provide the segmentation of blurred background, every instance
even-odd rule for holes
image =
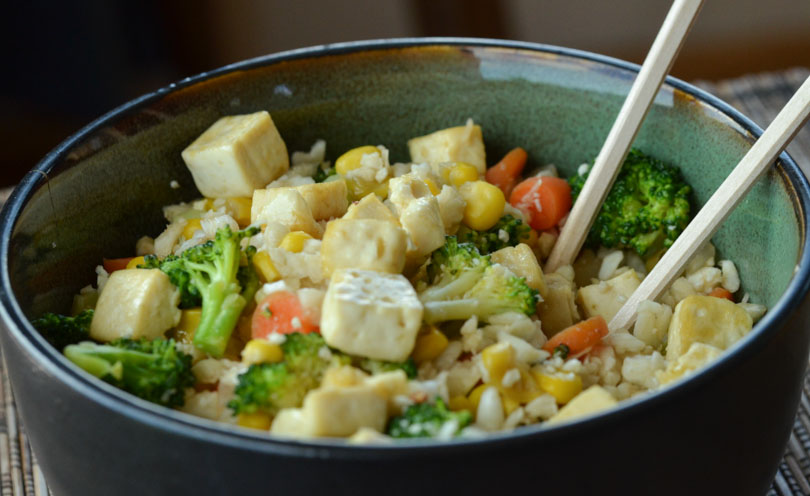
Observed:
[[[466,36],[510,39],[574,47],[641,63],[672,2],[668,0],[403,0],[173,0],[75,0],[62,2],[32,0],[25,2],[7,2],[0,22],[7,72],[0,80],[0,128],[6,145],[0,159],[0,186],[14,184],[51,148],[96,117],[133,98],[187,76],[247,58],[288,49],[349,40],[418,36]],[[810,0],[707,0],[671,74],[688,81],[703,80],[715,81],[751,73],[810,66]]]

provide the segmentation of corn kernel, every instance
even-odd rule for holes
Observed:
[[[144,263],[145,261],[145,257],[143,256],[137,256],[139,257],[135,257],[127,263],[126,268],[127,269],[132,269],[137,268],[137,266]]]
[[[341,155],[335,162],[335,169],[338,174],[345,176],[350,171],[360,167],[363,155],[375,153],[379,155],[380,153],[379,149],[375,146],[368,145],[355,148],[348,151]]]
[[[418,336],[413,351],[413,358],[415,362],[420,363],[426,361],[432,360],[440,355],[448,347],[448,341],[445,335],[435,327],[431,327],[428,333],[424,334]]]
[[[299,253],[304,249],[304,243],[308,240],[313,238],[310,235],[302,231],[293,231],[284,236],[279,246],[287,251],[294,253]]]
[[[476,167],[464,162],[457,162],[454,166],[449,169],[447,176],[447,182],[459,189],[464,183],[477,181],[479,177]]]
[[[559,404],[566,404],[578,394],[582,391],[582,380],[580,376],[574,373],[560,374],[548,374],[541,372],[537,372],[533,374],[537,382],[541,389],[555,397]]]
[[[240,228],[248,227],[251,221],[251,214],[252,198],[244,197],[233,197],[226,200],[226,205],[236,221]]]
[[[434,196],[439,194],[441,190],[433,180],[429,178],[423,178],[423,183],[424,181],[427,186],[433,196],[434,194]]]
[[[181,311],[181,317],[175,332],[175,339],[180,342],[191,343],[193,338],[194,333],[199,325],[201,318],[201,308],[190,308]]]
[[[462,395],[450,397],[448,404],[449,409],[453,411],[458,411],[463,410],[474,411],[475,409],[471,400],[466,397]]]
[[[193,235],[196,231],[201,229],[201,221],[199,218],[195,218],[187,221],[187,222],[182,232],[182,236],[186,239],[191,239]]]
[[[268,414],[261,412],[257,412],[253,413],[242,413],[238,415],[237,420],[238,425],[243,427],[264,430],[269,430],[271,425],[271,419]]]
[[[469,393],[467,397],[471,410],[475,414],[476,410],[477,411],[481,396],[483,393],[490,385],[486,384],[481,384],[476,387]]]
[[[506,202],[503,192],[497,187],[484,181],[479,180],[463,184],[460,189],[460,194],[466,202],[463,217],[464,224],[473,229],[481,231],[489,229],[494,226],[501,217]]]
[[[281,361],[283,357],[283,353],[280,346],[263,339],[251,339],[245,346],[241,354],[243,363],[249,365],[265,363],[276,363]]]
[[[505,416],[509,415],[520,406],[520,402],[508,395],[501,393],[501,398]]]
[[[257,271],[263,283],[272,282],[280,279],[280,274],[275,267],[268,253],[263,251],[259,251],[253,256],[252,260],[254,267]]]
[[[514,367],[514,352],[512,346],[505,342],[499,342],[484,349],[481,353],[482,364],[487,371],[489,376],[489,383],[495,385],[499,386],[504,375],[507,371]]]

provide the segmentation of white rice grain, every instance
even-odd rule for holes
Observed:
[[[481,428],[488,431],[495,431],[501,428],[504,422],[504,414],[502,402],[498,391],[495,387],[491,386],[484,390],[480,398],[476,414],[476,425]]]
[[[722,272],[722,286],[727,290],[733,293],[737,292],[740,287],[740,280],[738,272],[734,263],[729,260],[723,260],[718,263]]]

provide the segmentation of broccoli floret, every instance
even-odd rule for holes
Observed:
[[[635,250],[640,256],[647,256],[662,248],[670,247],[689,222],[691,188],[683,179],[679,170],[634,149],[630,151],[615,182],[589,232],[586,242],[589,246],[600,245],[611,248],[626,248]],[[569,179],[572,189],[572,196],[575,201],[588,177],[588,171],[584,170]]]
[[[66,346],[80,342],[89,339],[89,330],[94,311],[92,309],[88,309],[73,317],[52,313],[47,313],[39,318],[32,321],[32,325],[42,334],[44,338],[56,348],[61,350]]]
[[[531,231],[530,227],[520,219],[510,214],[506,214],[500,218],[498,222],[491,229],[484,231],[476,231],[468,228],[462,227],[457,235],[459,240],[464,243],[470,243],[476,246],[480,253],[484,254],[488,254],[503,248],[511,246],[515,246],[528,239]]]
[[[393,362],[383,361],[365,358],[360,361],[359,367],[372,375],[399,370],[403,370],[409,379],[413,379],[417,377],[417,367],[412,357],[403,362]]]
[[[222,356],[241,312],[258,287],[258,278],[252,268],[250,260],[256,249],[249,247],[243,251],[240,247],[242,239],[252,236],[259,232],[259,227],[251,227],[234,233],[227,225],[217,231],[215,239],[187,249],[178,256],[169,256],[161,260],[149,256],[141,267],[158,268],[168,275],[173,284],[179,288],[181,293],[181,305],[202,306],[201,320],[194,334],[193,343],[199,349],[215,357]],[[248,262],[240,268],[240,261],[244,255]]]
[[[394,417],[390,421],[387,428],[387,434],[394,438],[436,437],[448,422],[455,423],[452,434],[457,436],[462,429],[472,422],[472,414],[466,410],[455,412],[449,410],[442,399],[437,397],[434,402],[426,402],[410,405],[401,416]]]
[[[313,177],[314,181],[318,183],[324,182],[329,178],[337,174],[336,168],[332,167],[325,168],[321,166],[319,166],[316,171],[315,175]]]
[[[427,268],[428,287],[420,292],[419,297],[424,306],[424,320],[429,323],[451,320],[465,320],[474,315],[483,321],[494,315],[507,312],[518,312],[530,315],[535,314],[538,292],[527,285],[525,279],[516,276],[502,265],[491,263],[489,256],[480,255],[474,245],[463,243],[459,245],[453,236],[447,238],[445,245],[434,252]]]
[[[317,333],[290,333],[281,346],[283,353],[283,362],[254,364],[244,373],[240,375],[234,398],[228,404],[235,414],[262,412],[274,415],[282,408],[300,407],[307,392],[318,387],[326,370],[336,363],[344,364],[348,362],[348,357],[329,351],[321,335]]]
[[[184,402],[185,389],[194,386],[195,378],[191,371],[192,357],[176,349],[174,340],[161,339],[151,341],[145,340],[120,339],[106,344],[84,342],[67,346],[64,350],[65,357],[86,371],[117,387],[148,401],[170,407],[182,406]]]

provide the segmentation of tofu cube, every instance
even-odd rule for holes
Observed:
[[[677,360],[670,362],[665,370],[656,373],[656,377],[660,385],[665,385],[675,381],[701,368],[717,358],[721,355],[723,350],[716,347],[698,342],[694,342],[689,348],[687,352],[677,358]]]
[[[575,397],[568,403],[555,415],[546,421],[546,425],[555,424],[560,422],[590,415],[615,406],[617,403],[616,399],[605,389],[597,385],[593,385]]]
[[[163,336],[165,332],[179,323],[182,311],[178,308],[179,292],[171,283],[167,275],[158,269],[125,269],[112,272],[99,297],[90,328],[90,337],[98,341],[107,342],[120,338],[140,338],[153,339]]]
[[[391,222],[368,219],[337,219],[328,223],[323,238],[321,249],[323,270],[328,276],[337,270],[351,268],[392,273],[401,273],[404,269],[408,239],[405,230]]]
[[[384,429],[387,418],[387,400],[378,394],[368,385],[357,386],[334,388],[322,388],[308,392],[301,409],[284,409],[279,412],[271,427],[271,433],[302,437],[348,437],[362,428],[369,428],[380,432]]]
[[[548,294],[548,290],[542,270],[532,249],[527,244],[521,243],[513,247],[506,247],[491,253],[491,261],[505,266],[516,275],[525,279],[528,286],[538,291],[541,297],[545,298]]]
[[[673,361],[688,351],[694,342],[703,343],[725,350],[748,333],[752,329],[753,323],[751,316],[741,307],[726,299],[702,295],[693,295],[682,300],[674,309],[668,332],[667,353],[666,357],[668,361]]]
[[[346,213],[342,218],[345,219],[370,219],[391,222],[395,224],[399,223],[397,216],[382,202],[376,194],[372,193],[367,195],[357,202],[350,205]]]
[[[547,293],[543,301],[538,304],[538,312],[542,325],[542,329],[546,336],[550,337],[579,321],[579,313],[576,306],[573,283],[558,273],[545,274],[545,280],[547,287]]]
[[[253,192],[253,199],[251,209],[251,221],[255,222],[264,207],[272,201],[280,192],[293,190],[299,193],[309,206],[313,218],[317,221],[340,217],[344,215],[348,207],[348,193],[345,181],[332,181],[321,183],[308,184],[292,187],[281,187],[265,189],[258,189]]]
[[[263,187],[286,172],[290,166],[286,147],[268,112],[262,111],[251,114],[222,117],[186,148],[182,152],[182,157],[192,175],[198,190],[205,196],[211,198],[250,197],[255,189]]]
[[[580,288],[577,294],[578,301],[588,318],[599,315],[609,322],[616,314],[640,284],[640,279],[635,270],[630,269],[611,279]]]
[[[340,269],[333,274],[322,306],[321,332],[327,344],[346,353],[375,359],[400,362],[405,360],[413,350],[417,333],[421,325],[423,310],[422,305],[409,281],[403,275],[352,269]]]
[[[282,190],[277,192],[269,202],[264,205],[252,223],[277,223],[287,227],[291,231],[303,231],[315,238],[320,239],[322,233],[320,225],[315,221],[308,203],[299,192],[292,188],[281,188]]]
[[[438,164],[444,162],[465,162],[475,167],[482,176],[486,169],[486,159],[481,126],[473,124],[470,119],[466,125],[439,130],[430,134],[409,140],[408,145],[411,161],[415,163],[421,163]]]
[[[445,231],[437,201],[434,197],[423,197],[410,202],[405,209],[401,211],[399,220],[401,225],[407,232],[412,244],[412,248],[407,255],[417,258],[426,256],[445,244]]]

